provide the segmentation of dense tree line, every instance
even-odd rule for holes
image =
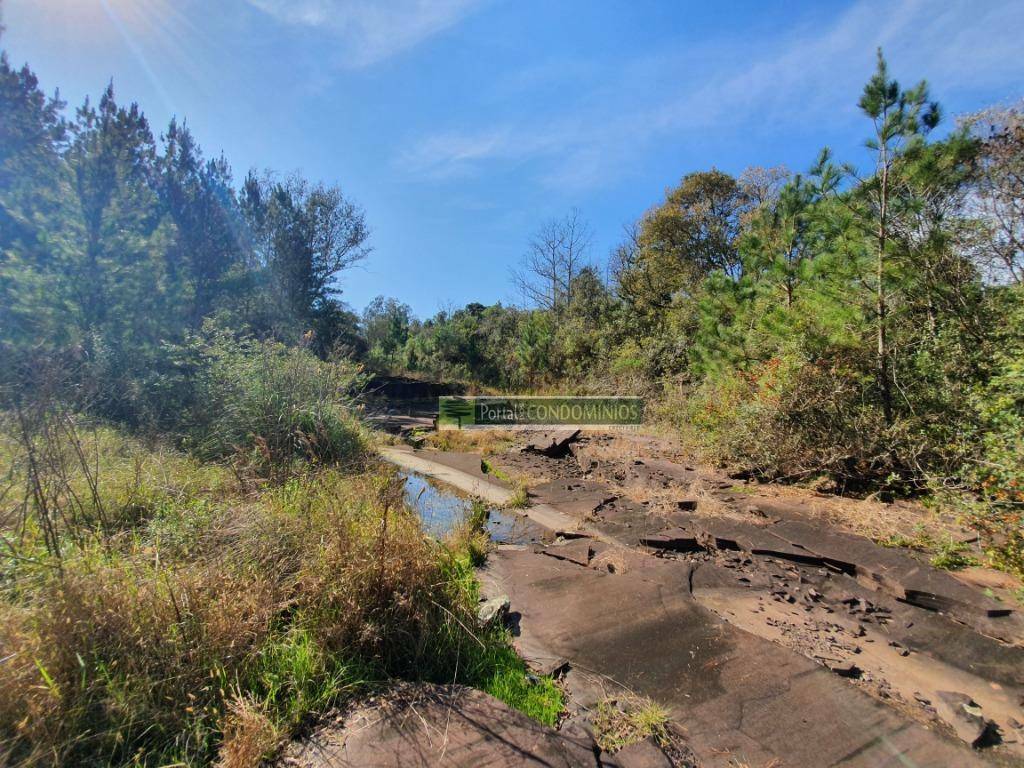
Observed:
[[[362,211],[336,188],[312,183],[298,176],[283,178],[250,172],[238,188],[224,157],[206,158],[188,128],[174,119],[158,138],[137,104],[119,105],[111,84],[95,105],[88,100],[69,117],[58,95],[47,98],[29,67],[16,68],[0,57],[0,316],[2,365],[9,383],[21,385],[59,360],[72,385],[102,414],[137,425],[174,421],[189,396],[197,341],[213,328],[230,329],[235,335],[307,346],[321,357],[358,347],[357,318],[340,303],[337,275],[367,254],[368,233]]]

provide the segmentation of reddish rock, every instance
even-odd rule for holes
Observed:
[[[688,745],[703,764],[725,766],[738,755],[751,764],[779,763],[804,766],[949,765],[980,765],[970,751],[922,727],[841,680],[807,658],[731,626],[692,600],[686,587],[692,569],[683,564],[640,555],[619,574],[604,573],[527,551],[502,551],[491,557],[481,576],[488,588],[508,593],[519,619],[515,643],[526,657],[561,656],[573,666],[663,704],[686,733]]]
[[[585,538],[579,538],[560,543],[556,543],[542,548],[538,548],[537,551],[548,556],[572,562],[582,566],[589,565],[592,550],[590,540]]]
[[[521,449],[525,452],[530,452],[542,454],[551,458],[562,458],[569,453],[571,443],[578,439],[581,430],[556,430],[549,432],[545,432],[531,438],[531,441]]]
[[[598,765],[596,744],[586,733],[565,734],[543,725],[482,692],[460,686],[421,685],[409,688],[380,703],[359,708],[343,718],[342,722],[318,729],[307,739],[288,748],[280,764],[302,768],[474,768],[485,766],[496,768],[532,766],[550,768],[574,768]]]
[[[614,754],[609,756],[602,755],[601,765],[610,768],[673,768],[674,763],[653,738],[650,737],[641,741],[623,748]]]

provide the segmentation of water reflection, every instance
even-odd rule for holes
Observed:
[[[436,538],[443,538],[469,517],[473,511],[473,501],[416,473],[404,471],[399,473],[405,480],[404,492],[406,501],[421,517],[425,532]],[[497,543],[525,544],[541,542],[542,530],[521,515],[498,508],[488,508],[487,530],[491,539]]]

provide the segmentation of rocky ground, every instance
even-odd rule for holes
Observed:
[[[447,482],[501,496],[509,480],[528,484],[531,506],[522,512],[531,527],[526,543],[498,544],[481,573],[487,599],[504,607],[519,651],[536,672],[559,676],[571,702],[564,726],[544,735],[496,735],[496,752],[437,752],[423,763],[377,760],[337,764],[503,764],[775,766],[948,766],[1024,764],[1024,627],[1009,577],[977,568],[961,574],[939,570],[910,550],[883,547],[871,540],[913,533],[970,540],[970,533],[918,506],[842,499],[799,489],[752,484],[688,463],[668,441],[636,434],[521,433],[490,448],[486,467],[475,452],[406,451],[401,460],[437,467]],[[627,751],[602,750],[592,742],[596,715],[603,703],[634,697],[655,702],[669,713],[670,735]],[[405,725],[372,743],[422,745],[425,732],[403,737]],[[461,704],[415,720],[418,730],[463,714]],[[504,729],[522,718],[493,711],[475,725]],[[462,722],[452,744],[479,743]],[[509,744],[535,744],[512,754],[502,751]]]

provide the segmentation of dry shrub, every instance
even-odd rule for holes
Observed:
[[[200,456],[216,459],[232,457],[249,472],[281,481],[304,463],[358,466],[366,455],[366,435],[352,413],[353,395],[363,384],[357,365],[346,360],[322,361],[306,349],[285,347],[274,342],[237,341],[226,335],[214,335],[204,347],[198,381],[198,398],[189,416],[189,443]]]
[[[749,371],[733,370],[706,379],[692,395],[674,407],[676,418],[688,441],[697,447],[705,457],[721,464],[733,465],[767,478],[796,480],[823,473],[833,476],[840,484],[856,486],[884,482],[897,468],[896,455],[911,459],[906,440],[897,427],[886,429],[878,408],[865,401],[865,390],[871,385],[843,366],[775,357]]]
[[[667,727],[669,719],[668,711],[651,700],[637,695],[626,695],[618,699],[606,698],[598,703],[593,716],[595,737],[602,750],[613,753],[625,747],[643,740],[652,736],[659,744],[666,745],[670,739]]]
[[[390,475],[343,482],[327,480],[307,489],[300,496],[312,499],[316,528],[324,533],[317,549],[301,559],[295,606],[315,632],[316,639],[328,649],[357,648],[362,656],[378,660],[387,669],[398,671],[420,658],[437,617],[435,599],[442,576],[439,572],[435,547],[425,539],[418,518],[405,507],[399,487]]]
[[[472,610],[451,553],[423,535],[418,518],[406,507],[394,471],[380,468],[373,474],[353,478],[335,470],[313,472],[255,494],[196,491],[165,495],[158,509],[133,528],[105,537],[90,537],[57,557],[38,547],[38,560],[6,563],[4,601],[0,605],[1,681],[5,695],[0,703],[0,756],[7,764],[207,763],[219,749],[224,764],[241,765],[269,748],[271,731],[284,737],[307,718],[393,674],[453,679],[471,644]]]
[[[35,677],[52,680],[57,702],[44,713],[49,726],[47,736],[65,761],[97,751],[117,754],[127,744],[163,751],[162,738],[173,742],[178,734],[208,730],[218,714],[225,682],[244,669],[249,658],[271,636],[272,624],[286,601],[285,584],[255,573],[226,572],[201,562],[157,568],[152,562],[133,557],[95,555],[67,562],[63,578],[53,578],[37,593],[37,606],[32,616],[33,636],[21,638],[20,657],[31,654],[39,669]],[[39,709],[38,696],[27,698],[21,706],[26,709]],[[95,732],[89,742],[78,743],[82,733]],[[23,734],[36,744],[41,734]]]
[[[269,470],[255,483],[239,483],[225,468],[207,465],[167,448],[152,448],[92,423],[50,401],[0,417],[0,466],[11,469],[0,488],[0,533],[12,556],[0,559],[0,762],[8,764],[205,765],[219,753],[228,765],[251,764],[306,720],[372,685],[396,675],[450,680],[466,672],[474,617],[461,558],[423,535],[419,518],[407,507],[395,472],[369,462],[362,430],[336,396],[354,380],[349,370],[326,368],[308,355],[263,346],[255,356],[232,350],[212,362],[212,381],[232,396],[209,401],[213,417],[198,434],[218,437],[210,455],[231,456],[237,447],[264,447]],[[372,470],[359,478],[345,473],[353,468]]]

